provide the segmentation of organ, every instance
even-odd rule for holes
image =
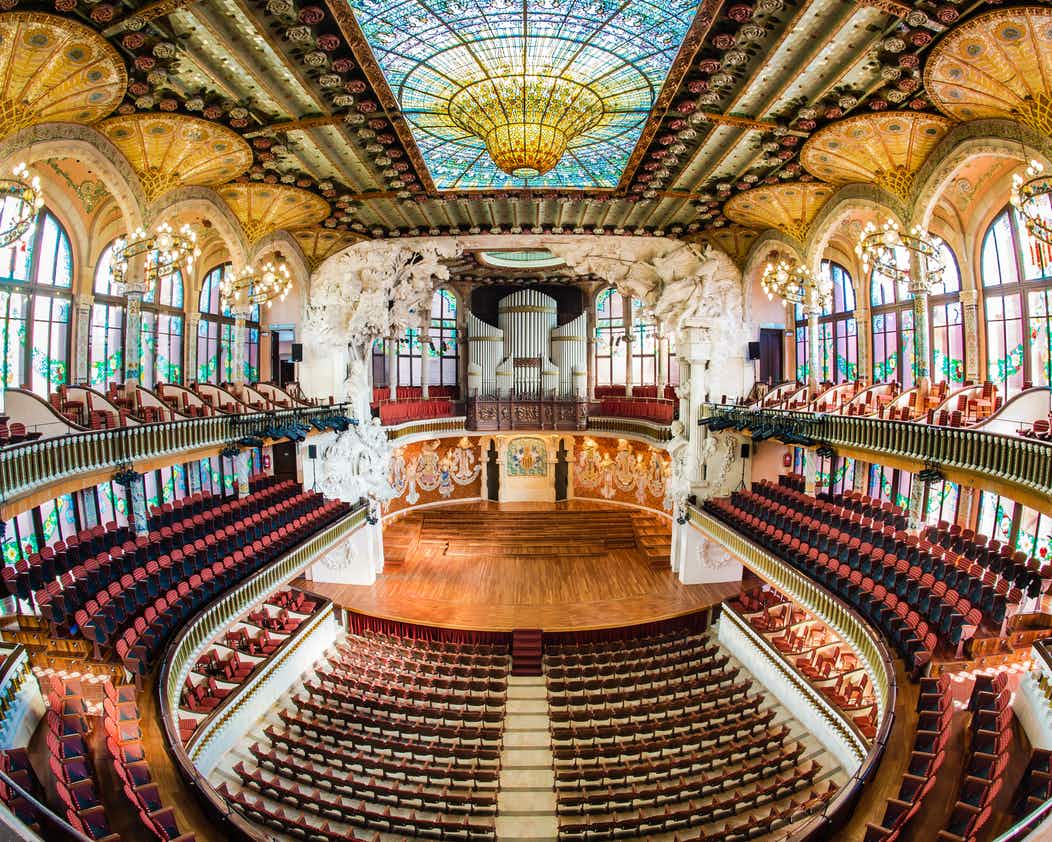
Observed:
[[[585,399],[587,355],[587,316],[583,313],[564,325],[557,325],[557,303],[555,299],[537,290],[525,289],[510,294],[500,300],[498,307],[498,326],[491,325],[471,313],[467,319],[469,357],[468,394],[474,397],[517,399],[538,398]]]

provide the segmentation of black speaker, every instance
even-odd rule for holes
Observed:
[[[747,459],[750,455],[750,445],[747,443],[742,443],[740,449],[740,455],[742,459]]]
[[[317,446],[311,443],[308,447],[308,458],[313,459],[317,459]]]
[[[303,347],[302,343],[292,343],[291,348],[291,358],[292,362],[302,362],[303,358]]]
[[[759,341],[750,341],[748,344],[748,359],[751,361],[759,360],[761,354]]]

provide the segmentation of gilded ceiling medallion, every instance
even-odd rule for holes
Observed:
[[[755,230],[737,225],[732,225],[713,229],[690,235],[685,238],[688,242],[698,242],[708,244],[727,253],[739,268],[743,267],[750,248],[759,235]]]
[[[733,221],[754,229],[774,228],[803,243],[811,223],[817,213],[835,191],[830,185],[812,182],[789,182],[783,184],[764,186],[740,193],[727,202],[724,208],[724,214]]]
[[[248,182],[223,185],[216,190],[230,207],[240,222],[250,243],[255,243],[273,231],[284,229],[291,230],[316,226],[329,215],[330,209],[326,201],[307,190],[283,185],[271,185]]]
[[[1027,125],[1043,136],[1052,135],[1052,8],[1033,6],[1000,10],[980,15],[948,33],[934,48],[925,65],[925,87],[934,104],[944,113],[958,120],[970,120],[986,118],[1010,118]]]
[[[221,124],[183,115],[156,113],[145,113],[110,118],[96,127],[112,141],[125,156],[139,175],[147,201],[151,202],[168,189],[185,185],[212,186],[230,181],[245,172],[252,163],[252,153],[248,144],[238,135]]]
[[[312,273],[324,260],[352,244],[367,239],[362,235],[351,232],[334,230],[325,228],[308,228],[291,232],[303,251],[309,268]]]
[[[812,175],[835,184],[860,182],[873,183],[890,192],[904,202],[908,202],[915,174],[935,146],[953,125],[951,120],[938,115],[898,111],[865,114],[835,122],[816,132],[802,147],[800,162]]]
[[[108,115],[121,102],[127,87],[127,78],[123,60],[107,41],[90,29],[70,19],[46,14],[17,12],[0,14],[0,137],[6,137],[32,125],[47,121],[90,124]]]

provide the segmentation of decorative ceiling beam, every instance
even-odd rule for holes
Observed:
[[[872,7],[884,12],[892,16],[904,19],[915,9],[911,6],[896,0],[855,0],[860,5]]]
[[[112,37],[124,31],[128,22],[133,20],[139,22],[146,23],[158,18],[164,17],[174,12],[195,4],[199,0],[155,0],[155,2],[147,4],[142,8],[122,18],[101,33],[106,37]],[[135,29],[142,29],[140,25]]]

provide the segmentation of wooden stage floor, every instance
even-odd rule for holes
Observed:
[[[300,579],[293,584],[322,594],[341,606],[373,616],[439,627],[503,631],[524,627],[561,631],[616,627],[670,618],[707,608],[738,592],[739,582],[684,586],[665,565],[657,565],[635,546],[632,509],[582,501],[554,504],[453,504],[412,513],[385,528],[385,544],[391,535],[391,548],[408,533],[412,536],[401,564],[388,564],[373,586],[335,585]]]

